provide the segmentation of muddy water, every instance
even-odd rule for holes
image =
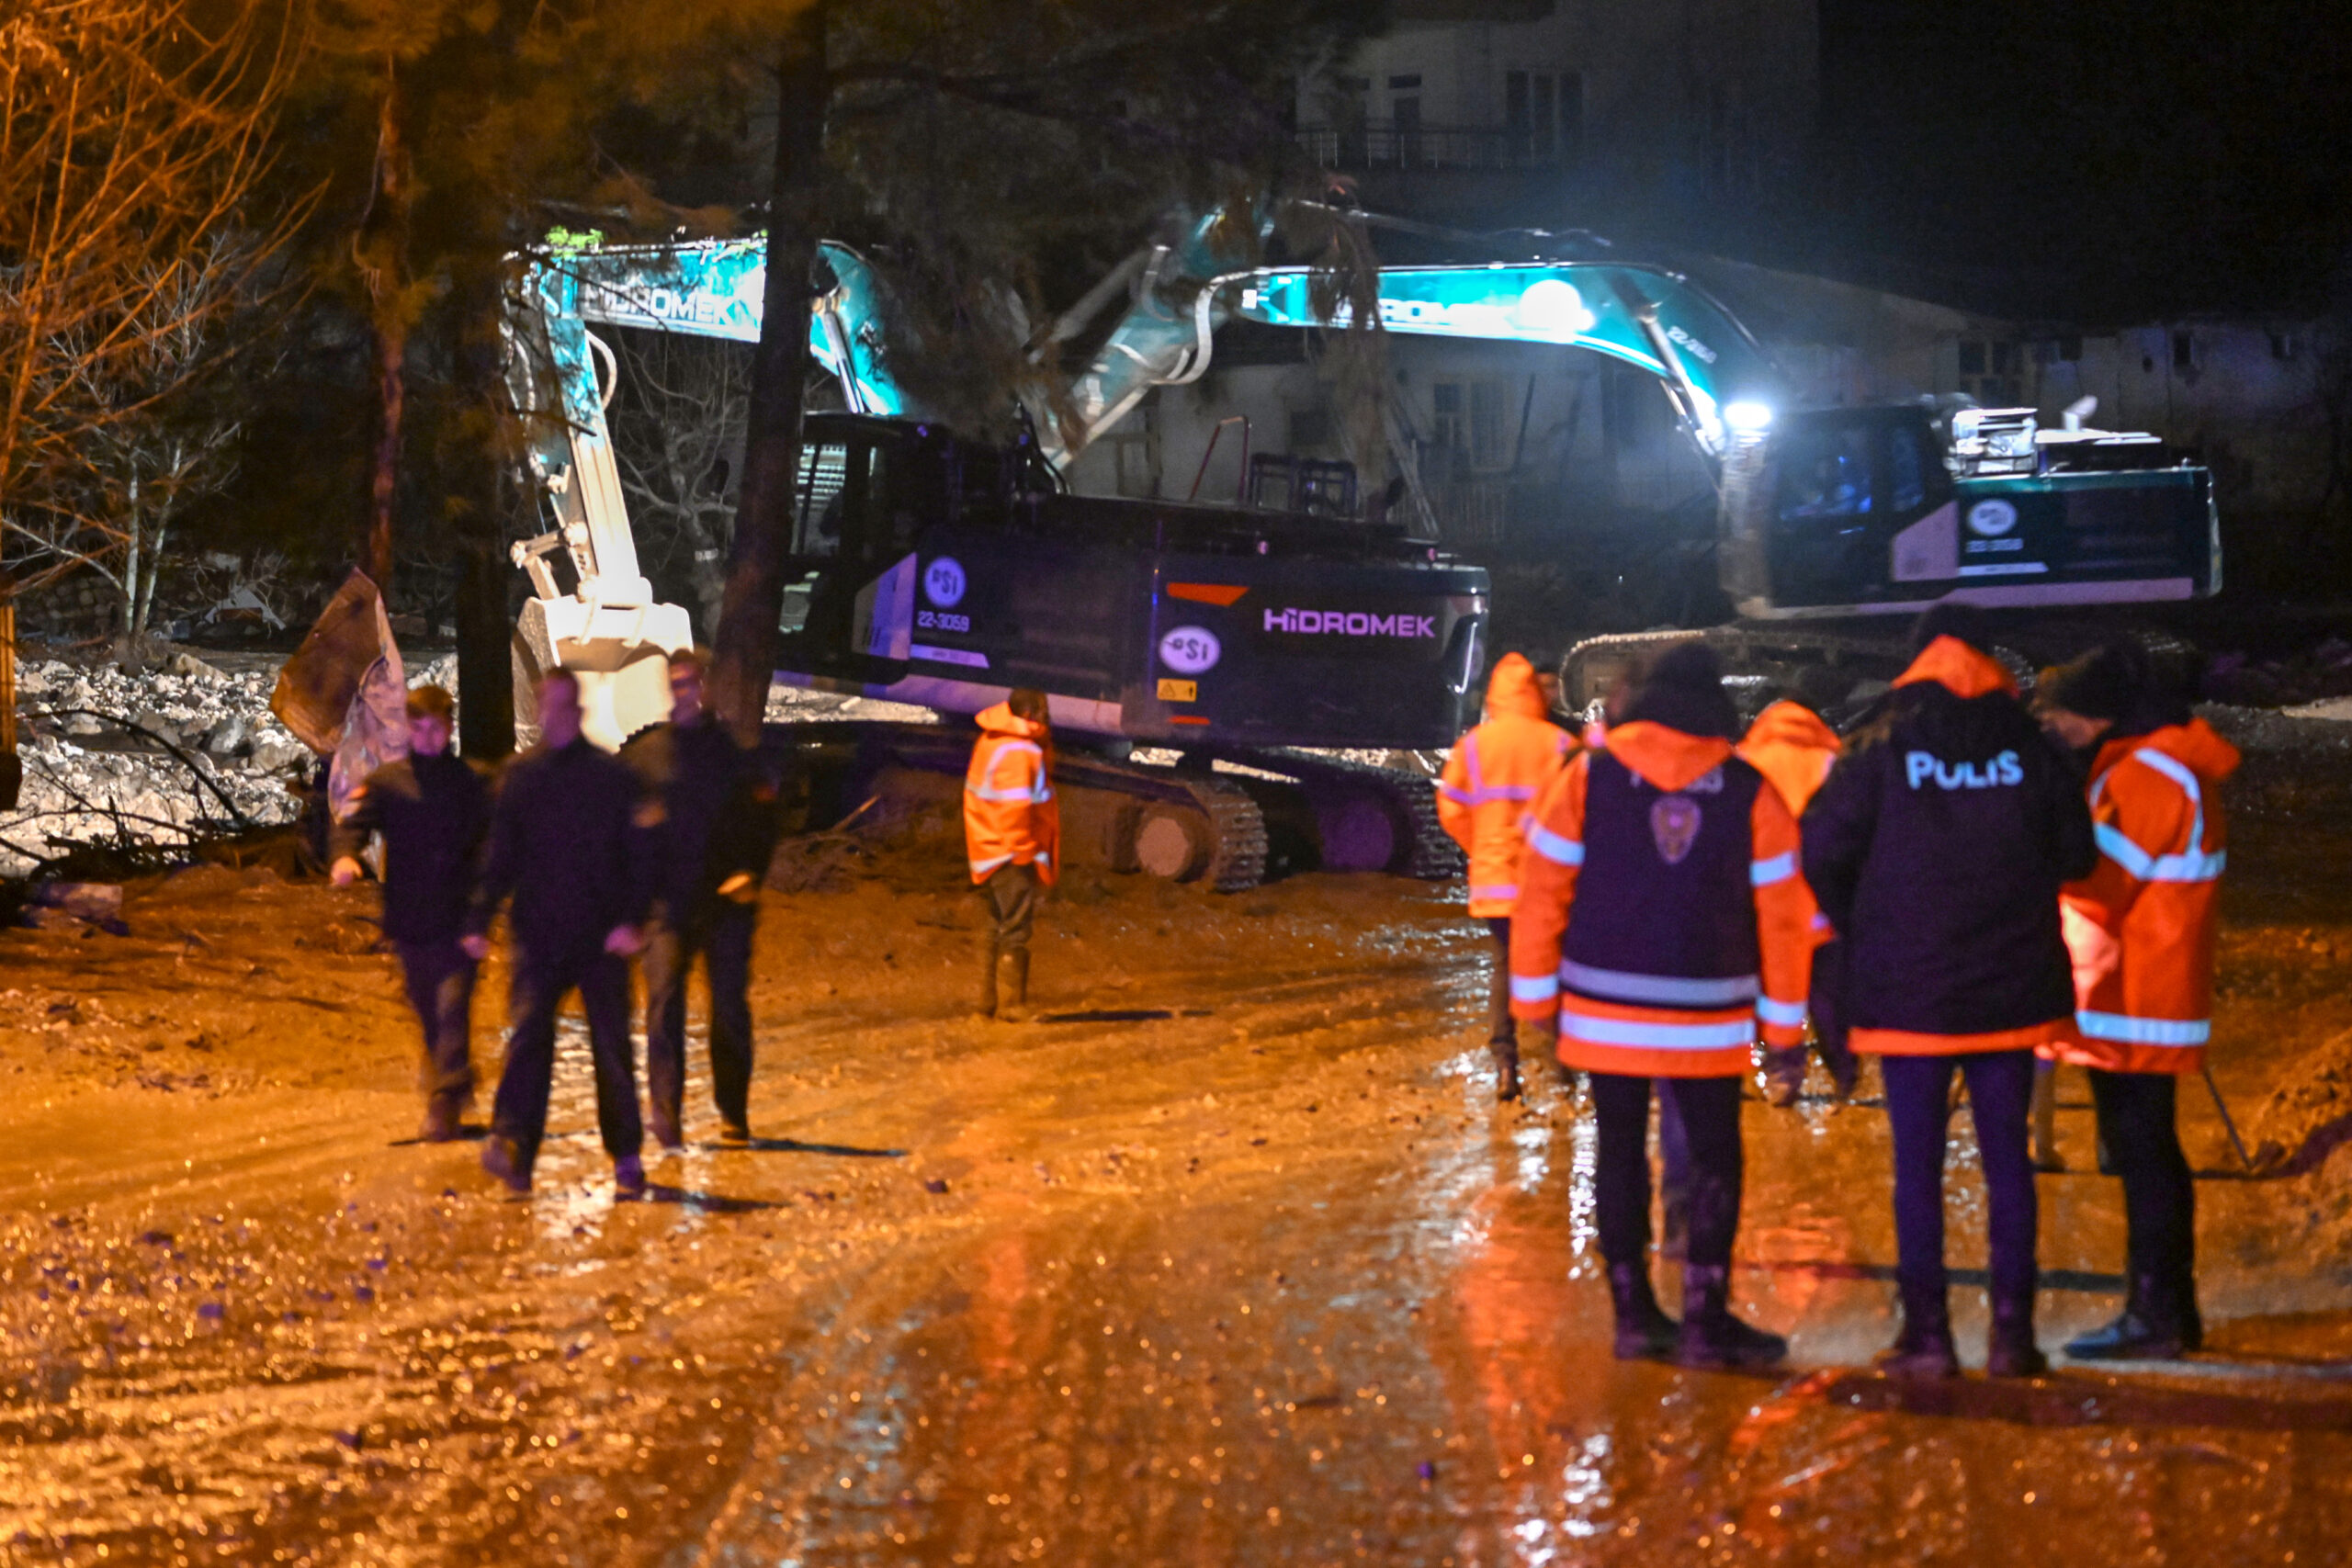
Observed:
[[[1893,1330],[1884,1120],[1871,1104],[1747,1108],[1750,1170],[1737,1280],[1741,1309],[1793,1339],[1785,1375],[1704,1375],[1613,1361],[1591,1220],[1589,1116],[1541,1070],[1526,1107],[1497,1109],[1478,1038],[1484,950],[1442,888],[1312,877],[1223,901],[1134,880],[1085,881],[1047,911],[1037,964],[1045,1020],[1016,1027],[962,1017],[976,913],[915,842],[772,903],[762,933],[757,1149],[695,1148],[655,1165],[650,1201],[614,1201],[582,1051],[568,1044],[536,1193],[501,1202],[460,1147],[410,1146],[409,1051],[383,960],[348,938],[362,896],[187,878],[136,894],[125,945],[48,932],[0,937],[0,1057],[17,1089],[0,1114],[0,1562],[1091,1563],[2330,1562],[2352,1541],[2352,1403],[2341,1257],[2287,1218],[2311,1185],[2224,1179],[2228,1145],[2209,1108],[2189,1104],[2215,1352],[2183,1369],[1905,1391],[1864,1370]],[[2256,1043],[2222,1075],[2233,1093],[2343,1017],[2342,987],[2312,977],[2311,942],[2352,931],[2283,852],[2268,885],[2255,844],[2245,888],[2296,889],[2291,942],[2256,897],[2233,925],[2230,1032]],[[2081,1082],[2068,1080],[2060,1141],[2076,1173],[2044,1179],[2044,1344],[2110,1317],[2121,1295],[2118,1194],[2096,1174]],[[1952,1149],[1956,1320],[1971,1360],[1982,1360],[1982,1215],[1964,1117]],[[697,1079],[690,1133],[714,1133]]]

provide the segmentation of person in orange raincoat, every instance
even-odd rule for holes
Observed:
[[[1813,902],[1800,874],[1797,826],[1776,790],[1733,751],[1737,718],[1712,649],[1686,642],[1657,655],[1598,748],[1578,752],[1543,791],[1530,818],[1511,931],[1512,1011],[1542,1033],[1556,1032],[1559,1060],[1589,1074],[1599,1138],[1595,1175],[1596,1218],[1615,1313],[1614,1351],[1621,1359],[1668,1356],[1689,1366],[1766,1365],[1785,1355],[1785,1340],[1743,1323],[1728,1311],[1728,1268],[1742,1189],[1741,1086],[1760,1021],[1768,1043],[1802,1043]],[[1690,1165],[1682,1323],[1679,1327],[1661,1312],[1649,1281],[1647,1120],[1653,1078],[1679,1109]]]
[[[1841,749],[1840,738],[1800,692],[1773,702],[1758,714],[1737,748],[1737,754],[1765,775],[1793,815],[1799,818],[1833,767]],[[1852,1095],[1859,1066],[1846,1038],[1841,986],[1844,948],[1826,919],[1815,916],[1809,989],[1809,1008],[1815,1043],[1840,1097]],[[1766,1098],[1776,1106],[1792,1105],[1800,1092],[1806,1071],[1806,1051],[1801,1046],[1765,1050]]]
[[[2095,651],[2044,676],[2035,703],[2048,728],[2075,750],[2093,751],[2087,795],[2100,855],[2094,871],[2064,889],[2061,907],[2077,987],[2076,1037],[2041,1048],[2045,1057],[2087,1067],[2101,1135],[2123,1184],[2127,1219],[2128,1301],[2115,1322],[2067,1343],[2066,1355],[2077,1359],[2174,1359],[2202,1343],[2194,1281],[2194,1189],[2177,1130],[2177,1086],[2182,1075],[2201,1072],[2211,1027],[2219,884],[2227,854],[2220,787],[2239,764],[2239,752],[2156,678],[2137,644],[2119,644]]]
[[[1515,1026],[1510,1009],[1509,969],[1510,914],[1519,894],[1518,869],[1524,840],[1521,823],[1536,795],[1577,746],[1572,737],[1549,719],[1549,702],[1533,668],[1523,656],[1512,651],[1498,660],[1487,688],[1485,721],[1466,733],[1452,750],[1436,787],[1438,818],[1444,829],[1468,853],[1468,913],[1485,921],[1497,944],[1488,1010],[1489,1048],[1497,1066],[1497,1099],[1516,1100],[1521,1092]]]
[[[1060,843],[1058,808],[1050,780],[1050,737],[1047,698],[1038,690],[1020,687],[976,718],[982,734],[972,753],[962,799],[970,878],[989,897],[992,919],[983,943],[984,963],[979,1010],[983,1016],[1018,1018],[1025,1014],[1032,928],[1039,892],[1055,885],[1059,870]]]

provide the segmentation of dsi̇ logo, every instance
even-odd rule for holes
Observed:
[[[1180,626],[1163,635],[1159,643],[1159,655],[1164,664],[1182,674],[1198,675],[1214,668],[1221,659],[1221,644],[1216,636],[1206,628],[1196,626]]]
[[[1942,790],[1983,789],[2013,786],[2022,784],[2023,773],[2018,751],[2005,750],[1983,764],[1971,761],[1951,765],[1925,750],[1912,750],[1905,756],[1908,787],[1917,791],[1930,778]]]
[[[1966,518],[1969,528],[1977,535],[1988,537],[2005,535],[2016,526],[2018,517],[2016,506],[2006,500],[1989,499],[1975,503],[1969,508]]]
[[[925,569],[922,580],[925,595],[933,604],[941,608],[950,608],[957,604],[966,593],[967,585],[965,570],[954,558],[939,557]]]

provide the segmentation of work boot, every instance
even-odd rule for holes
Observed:
[[[1825,1063],[1830,1074],[1835,1098],[1841,1102],[1853,1100],[1858,1088],[1860,1071],[1860,1058],[1848,1050],[1834,1055],[1825,1053]]]
[[[420,1143],[437,1144],[455,1140],[462,1135],[463,1102],[448,1096],[435,1096],[429,1100],[424,1117],[417,1136]]]
[[[483,1170],[501,1183],[509,1194],[519,1197],[531,1191],[531,1172],[524,1161],[517,1145],[511,1139],[494,1134],[485,1141],[480,1158]]]
[[[647,1121],[647,1130],[664,1155],[683,1154],[686,1146],[678,1118],[658,1107],[650,1107]]]
[[[2026,1378],[2041,1376],[2049,1371],[2049,1361],[2036,1341],[2032,1299],[2030,1295],[2019,1301],[1994,1299],[1985,1371],[1993,1378]]]
[[[2183,1351],[2192,1352],[2203,1349],[2201,1313],[2197,1303],[2194,1273],[2186,1269],[2176,1281],[2173,1296]]]
[[[978,1008],[978,1017],[995,1018],[999,1006],[999,990],[998,976],[1000,954],[996,942],[991,939],[982,944],[983,961],[981,983]]]
[[[616,1156],[614,1163],[614,1180],[617,1196],[631,1198],[640,1196],[646,1191],[648,1183],[641,1158],[636,1155]]]
[[[2072,1339],[2063,1348],[2068,1359],[2078,1360],[2158,1360],[2177,1359],[2190,1347],[2174,1292],[2155,1276],[2134,1273],[2122,1314],[2109,1325]]]
[[[1945,1379],[1958,1374],[1959,1363],[1949,1321],[1948,1303],[1940,1291],[1931,1295],[1904,1292],[1904,1323],[1894,1345],[1876,1355],[1873,1365],[1889,1377],[1920,1380]]]
[[[1679,1325],[1665,1314],[1657,1299],[1645,1263],[1610,1265],[1608,1276],[1614,1311],[1613,1353],[1617,1359],[1672,1360],[1678,1341]]]
[[[738,1149],[751,1147],[753,1138],[746,1122],[738,1120],[724,1120],[718,1139],[722,1147]]]
[[[1763,1054],[1764,1096],[1769,1104],[1778,1109],[1794,1105],[1801,1095],[1807,1074],[1808,1055],[1806,1046],[1766,1048]]]
[[[1025,1022],[1031,1015],[1026,1002],[1030,953],[1025,947],[1007,952],[1003,956],[1004,977],[1002,998],[995,1015],[1008,1021]]]
[[[1783,1337],[1755,1328],[1728,1311],[1728,1269],[1722,1265],[1685,1265],[1683,1291],[1684,1315],[1679,1330],[1677,1361],[1689,1368],[1752,1369],[1772,1365],[1786,1357],[1787,1344]]]
[[[1488,1048],[1496,1065],[1497,1077],[1496,1099],[1499,1104],[1521,1100],[1522,1093],[1517,1043],[1513,1038],[1490,1041]]]

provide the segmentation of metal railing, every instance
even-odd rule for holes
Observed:
[[[1392,123],[1367,123],[1353,126],[1301,128],[1294,133],[1296,143],[1322,168],[1351,169],[1509,170],[1555,166],[1570,161],[1560,144],[1541,147],[1532,130],[1428,125],[1400,127]]]

